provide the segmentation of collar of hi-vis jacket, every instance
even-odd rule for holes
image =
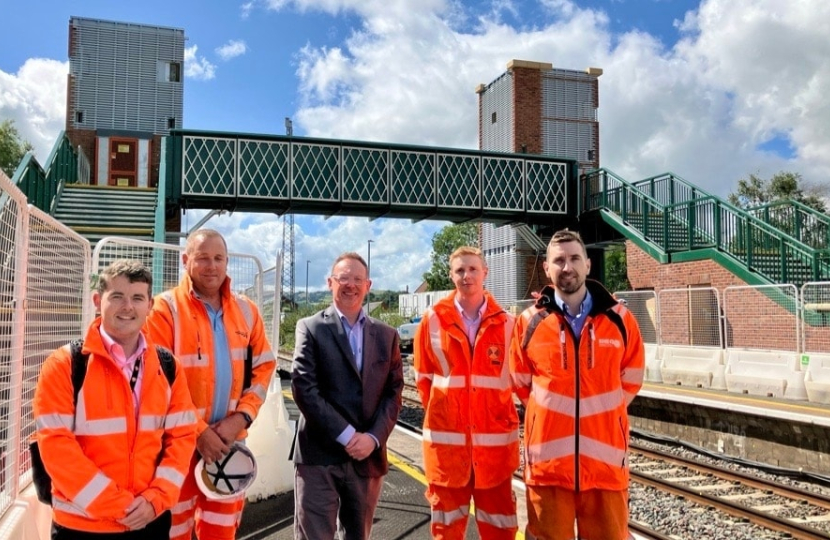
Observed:
[[[251,329],[247,322],[238,309],[235,309],[235,300],[234,295],[231,289],[231,277],[227,275],[220,289],[220,296],[223,312],[223,317],[227,330],[229,321],[238,327],[245,328],[247,338],[250,334]],[[189,275],[185,272],[180,284],[188,293],[189,298],[196,302],[203,304],[204,302],[194,288],[192,280]]]
[[[447,329],[453,326],[464,329],[465,327],[460,314],[455,305],[455,299],[458,291],[454,291],[449,295],[436,303],[433,309],[438,316],[443,328]],[[487,308],[481,316],[481,323],[480,328],[490,324],[494,321],[493,317],[499,317],[497,322],[502,321],[506,315],[504,311],[491,295],[485,289],[484,293],[487,304]]]
[[[108,351],[100,331],[102,323],[101,317],[97,317],[88,328],[83,341],[82,353],[86,355],[93,355],[98,359],[103,359],[111,363],[119,372],[121,368],[112,356]],[[145,373],[147,369],[146,362],[150,362],[150,356],[149,351],[152,346],[145,334],[145,340],[147,344],[147,348],[143,355]]]
[[[607,311],[619,303],[600,282],[590,279],[586,279],[585,284],[592,297],[593,305],[589,315],[593,316],[599,313]],[[536,301],[535,308],[544,309],[550,312],[555,312],[564,315],[561,309],[555,301],[555,290],[552,286],[548,285],[541,291],[540,296]]]

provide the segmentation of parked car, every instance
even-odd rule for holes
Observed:
[[[413,342],[421,317],[414,317],[409,322],[398,327],[397,330],[399,336],[400,346],[401,350],[411,350],[413,346]]]

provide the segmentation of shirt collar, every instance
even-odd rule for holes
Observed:
[[[458,296],[456,295],[453,300],[455,306],[462,318],[472,322],[478,320],[482,317],[485,312],[487,308],[487,301],[485,297],[483,302],[478,311],[477,315],[474,320],[466,316],[465,312],[458,299]]]
[[[110,355],[113,360],[119,365],[124,365],[141,355],[146,351],[147,345],[145,337],[143,333],[139,333],[139,338],[136,350],[130,357],[127,357],[121,345],[116,342],[105,330],[102,324],[99,329],[105,349]]]
[[[348,320],[344,314],[337,308],[336,304],[332,304],[341,321],[346,326],[350,328],[358,325],[362,325],[366,318],[366,314],[362,308],[354,325],[349,324]]]
[[[586,290],[586,294],[583,300],[580,305],[578,314],[570,314],[567,304],[565,304],[564,300],[560,297],[558,292],[555,292],[554,297],[556,303],[563,312],[567,315],[571,317],[577,317],[582,316],[585,312],[587,307],[588,309],[592,304],[592,300],[591,293]]]

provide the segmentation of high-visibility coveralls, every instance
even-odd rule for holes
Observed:
[[[474,345],[470,345],[461,316],[455,304],[455,291],[426,311],[417,330],[414,345],[414,364],[418,389],[425,411],[423,430],[423,449],[425,473],[429,485],[427,497],[432,507],[432,538],[449,539],[464,539],[471,495],[476,503],[476,519],[481,537],[486,540],[514,538],[517,527],[515,500],[510,480],[519,463],[518,417],[513,401],[508,368],[508,351],[514,318],[503,310],[491,295],[485,291],[486,305]]]
[[[96,533],[123,533],[128,529],[116,520],[126,517],[126,509],[136,496],[142,496],[153,506],[156,516],[172,508],[177,502],[195,445],[195,415],[181,366],[177,363],[177,375],[171,387],[162,369],[155,348],[149,338],[143,358],[143,374],[137,414],[129,381],[107,351],[99,330],[101,323],[100,317],[93,322],[86,334],[82,352],[88,356],[86,375],[75,405],[73,388],[71,352],[68,345],[53,352],[43,364],[33,403],[39,449],[46,469],[52,480],[53,521],[72,530]]]
[[[576,336],[554,299],[554,288],[547,286],[536,305],[525,310],[517,320],[510,351],[510,370],[516,393],[526,403],[525,422],[525,481],[528,486],[553,486],[579,492],[594,490],[627,492],[629,480],[628,456],[629,426],[627,407],[642,386],[645,359],[642,338],[634,315],[597,282],[586,280],[588,290],[592,296],[593,306],[586,319],[580,336]]]
[[[184,367],[192,399],[197,411],[197,435],[207,429],[213,403],[215,378],[213,333],[206,307],[196,295],[189,277],[186,273],[178,286],[157,296],[147,322],[149,333],[155,342],[171,349]],[[265,399],[276,365],[276,361],[266,336],[263,322],[259,312],[252,301],[231,291],[229,276],[222,286],[221,294],[224,326],[229,344],[233,373],[228,413],[244,412],[254,419]],[[198,488],[192,473],[199,455],[194,455],[189,474],[183,487],[179,503],[174,507],[171,537],[190,540],[194,524],[199,539],[233,539],[239,524],[244,503],[244,493],[236,498],[217,501],[207,500]],[[243,389],[245,360],[249,347],[251,348],[253,368],[250,387]],[[198,524],[193,521],[197,508],[201,509],[201,518]],[[244,430],[238,438],[243,439],[248,433]]]

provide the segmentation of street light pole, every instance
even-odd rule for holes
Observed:
[[[367,243],[367,277],[370,281],[371,277],[371,245],[374,241],[370,238]],[[370,293],[367,293],[367,314],[369,310],[370,298]]]
[[[309,304],[308,288],[309,280],[309,266],[310,260],[307,260],[306,269],[306,283],[305,298],[306,306],[310,305]]]

